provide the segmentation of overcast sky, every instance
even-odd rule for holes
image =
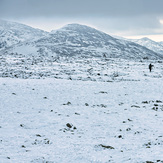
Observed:
[[[127,37],[142,37],[147,36],[155,40],[159,41],[159,40],[163,41],[163,0],[0,0],[0,19],[10,20],[26,24],[31,26],[49,31],[59,28],[64,25],[70,23],[78,23],[88,25],[105,32],[109,34],[117,35]]]

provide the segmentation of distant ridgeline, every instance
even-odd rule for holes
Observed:
[[[10,54],[10,53],[17,54],[37,56],[39,55],[46,56],[72,56],[95,57],[107,57],[111,58],[134,59],[163,59],[163,44],[155,42],[151,40],[149,41],[143,40],[131,40],[131,41],[120,39],[115,38],[105,33],[84,25],[74,24],[69,24],[58,30],[50,32],[46,32],[42,30],[36,29],[22,24],[16,23],[0,20],[0,55],[5,53]],[[153,46],[151,46],[151,41],[152,43]]]

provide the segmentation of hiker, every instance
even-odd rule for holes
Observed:
[[[149,66],[149,70],[151,73],[152,68],[154,65],[153,66],[150,62]]]

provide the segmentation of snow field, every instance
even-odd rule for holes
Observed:
[[[163,161],[163,136],[163,98],[163,91],[162,77],[154,77],[157,71],[145,76],[139,73],[131,78],[135,80],[106,82],[82,81],[49,78],[45,79],[20,79],[0,78],[0,108],[1,112],[0,121],[0,162],[8,163],[9,162],[32,162],[36,163],[51,162],[80,162],[84,163],[91,162],[97,163],[110,162],[125,162],[129,163],[144,162],[150,161],[155,162],[159,162]]]

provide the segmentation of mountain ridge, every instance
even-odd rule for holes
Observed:
[[[74,24],[69,24],[57,30],[49,32],[42,31],[25,25],[17,25],[25,28],[25,34],[23,38],[25,40],[19,40],[15,41],[13,45],[4,48],[7,53],[21,53],[27,55],[45,55],[56,56],[61,55],[68,56],[72,56],[77,55],[75,56],[94,57],[104,57],[102,56],[113,58],[134,59],[141,59],[145,58],[154,59],[158,59],[163,58],[163,56],[145,47],[135,43],[128,41],[115,38],[103,32],[91,27],[84,25],[73,23]],[[11,34],[21,35],[18,30],[18,33],[13,33]],[[29,37],[24,37],[30,32]],[[35,36],[32,38],[31,34]],[[14,23],[14,27],[17,26]],[[14,28],[14,32],[16,31]]]

